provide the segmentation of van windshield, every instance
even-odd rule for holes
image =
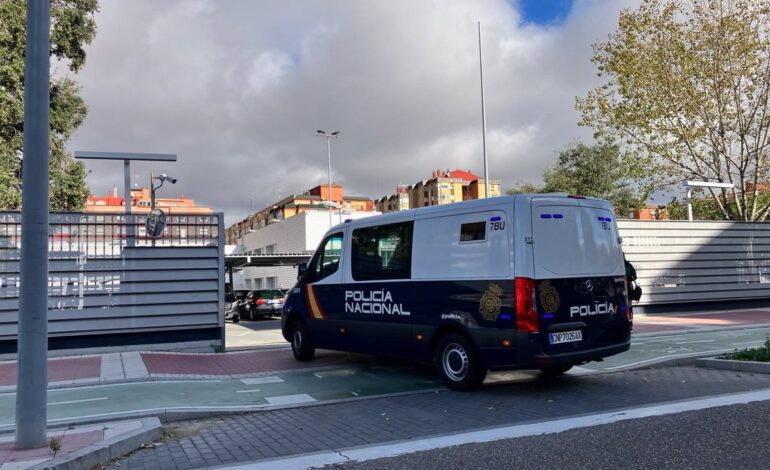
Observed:
[[[564,204],[566,205],[541,205],[533,206],[532,218],[536,271],[540,271],[544,275],[550,273],[561,275],[610,275],[616,272],[622,263],[622,257],[613,213],[605,209]]]

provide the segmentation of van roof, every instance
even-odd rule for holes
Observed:
[[[565,193],[542,193],[538,194],[526,194],[508,195],[482,199],[478,199],[405,210],[386,213],[379,215],[352,220],[332,227],[330,231],[347,226],[369,225],[373,223],[388,223],[389,221],[398,222],[412,219],[417,215],[423,215],[449,213],[461,210],[480,210],[497,207],[504,205],[513,205],[515,200],[523,198],[529,200],[546,197],[549,198],[564,198],[575,197]],[[605,200],[596,198],[579,196],[581,199],[608,202]]]

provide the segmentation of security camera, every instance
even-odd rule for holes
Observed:
[[[161,182],[165,181],[169,181],[170,183],[175,184],[177,181],[177,179],[173,177],[169,176],[165,174],[160,174],[158,177],[158,178]]]

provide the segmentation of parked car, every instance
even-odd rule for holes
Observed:
[[[233,323],[239,323],[241,315],[240,308],[240,301],[235,293],[232,289],[229,283],[225,283],[225,320],[232,320]]]
[[[250,290],[246,289],[238,289],[233,291],[237,302],[238,312],[242,318],[245,316],[246,310],[246,298]]]
[[[250,291],[246,297],[245,302],[246,307],[244,317],[250,320],[252,320],[258,317],[280,316],[283,309],[284,295],[279,289],[263,289]]]

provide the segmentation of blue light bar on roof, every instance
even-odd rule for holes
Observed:
[[[550,219],[552,217],[551,214],[542,214],[539,216],[543,219]]]
[[[553,214],[553,218],[556,219],[562,219],[563,217],[563,215],[561,214]]]
[[[490,221],[494,222],[496,221],[500,221],[501,219],[501,217],[499,216],[494,216],[490,218]]]

